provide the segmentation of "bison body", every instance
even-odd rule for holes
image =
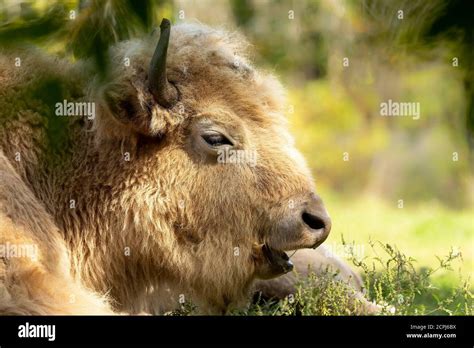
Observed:
[[[109,69],[105,77],[96,74],[87,61],[74,63],[51,57],[29,48],[1,52],[0,57],[0,245],[31,246],[30,255],[0,255],[0,314],[96,314],[154,312],[172,309],[184,301],[191,301],[204,313],[224,313],[232,306],[244,302],[255,279],[275,277],[289,271],[291,266],[284,254],[285,250],[316,247],[324,241],[330,231],[330,219],[314,189],[312,178],[286,127],[284,90],[274,77],[251,66],[246,57],[246,43],[240,36],[197,25],[180,25],[172,28],[170,42],[156,45],[158,34],[142,39],[120,43],[111,49]],[[174,92],[171,99],[161,93],[165,87]],[[158,63],[149,64],[154,54]]]

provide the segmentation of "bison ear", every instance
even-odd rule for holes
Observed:
[[[110,133],[118,133],[129,132],[142,134],[148,136],[159,136],[165,133],[174,122],[169,110],[161,108],[155,101],[152,94],[147,89],[145,76],[132,76],[132,77],[119,79],[119,80],[102,86],[99,95],[99,110],[97,122],[98,127],[105,127],[109,129],[102,129]]]

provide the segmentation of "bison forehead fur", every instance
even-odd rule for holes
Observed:
[[[244,299],[251,283],[259,272],[258,258],[253,253],[255,244],[268,242],[282,250],[311,246],[310,237],[302,232],[292,213],[292,203],[303,206],[314,190],[312,179],[303,159],[295,149],[284,118],[285,101],[283,89],[276,78],[251,66],[246,57],[247,44],[241,36],[198,25],[183,24],[173,27],[168,52],[168,79],[179,91],[179,102],[170,108],[164,108],[155,102],[148,89],[148,68],[159,34],[142,39],[120,43],[110,50],[111,70],[104,81],[93,75],[86,62],[71,64],[28,49],[0,55],[0,79],[2,99],[6,101],[1,112],[0,162],[3,177],[10,175],[20,182],[14,190],[0,182],[0,217],[9,227],[8,232],[0,229],[0,242],[11,240],[39,240],[40,256],[27,266],[55,274],[56,279],[69,279],[69,292],[91,290],[90,306],[96,306],[106,294],[114,310],[129,312],[166,310],[178,303],[181,295],[199,305],[203,312],[225,311],[229,306]],[[203,142],[202,133],[216,130],[231,139],[233,149],[255,153],[255,163],[217,164],[215,151]],[[41,90],[49,86],[48,80],[60,86],[59,96],[70,101],[95,102],[97,116],[92,120],[76,117],[61,118],[53,114],[56,101],[42,95]],[[43,308],[51,308],[50,312],[68,312],[43,296]],[[2,274],[13,272],[15,259],[0,264]],[[22,59],[22,69],[11,69],[11,63],[18,54]],[[18,190],[30,197],[18,205]],[[0,310],[14,306],[1,299]],[[52,285],[40,284],[54,292],[60,281]],[[3,285],[8,293],[13,285],[4,281]],[[49,312],[38,307],[37,313]],[[14,160],[19,152],[22,160]],[[123,64],[126,57],[131,64]]]

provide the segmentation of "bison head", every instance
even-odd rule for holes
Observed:
[[[199,25],[177,25],[171,30],[169,21],[163,20],[158,47],[155,34],[145,40],[122,43],[111,51],[115,67],[106,83],[102,83],[93,91],[101,108],[95,123],[98,144],[104,149],[112,144],[123,151],[129,149],[132,157],[128,163],[119,166],[124,180],[122,213],[114,218],[125,220],[124,227],[141,249],[141,262],[146,262],[146,268],[154,287],[166,286],[196,301],[223,308],[240,296],[254,278],[277,276],[292,269],[285,251],[303,248],[315,248],[325,240],[331,228],[330,219],[314,187],[312,178],[303,158],[295,148],[284,118],[285,104],[283,89],[277,80],[269,74],[254,69],[246,60],[245,41],[237,34],[230,34]]]

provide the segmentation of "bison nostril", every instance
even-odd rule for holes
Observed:
[[[322,229],[326,227],[325,224],[325,222],[320,218],[314,215],[312,215],[306,212],[305,211],[302,215],[302,218],[305,223],[312,229]]]

